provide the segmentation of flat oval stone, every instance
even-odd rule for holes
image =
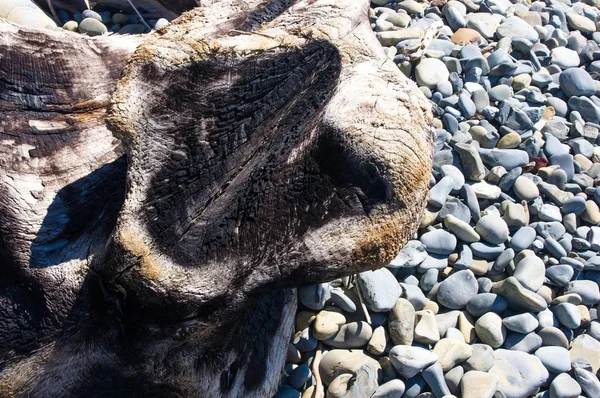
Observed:
[[[470,210],[460,199],[456,198],[452,198],[446,202],[440,211],[438,216],[441,220],[445,220],[447,215],[451,215],[466,223],[470,223],[471,219],[471,214]]]
[[[438,360],[438,355],[424,348],[413,346],[397,345],[390,350],[389,355],[392,364],[399,374],[405,378],[411,378]]]
[[[382,268],[377,270],[363,272],[358,274],[358,279],[360,283],[360,288],[365,305],[371,310],[375,312],[385,312],[391,310],[402,293],[402,289],[398,283],[394,275],[386,268]]]
[[[538,290],[543,285],[545,278],[545,264],[538,256],[527,256],[518,263],[513,274],[513,275],[521,284],[523,286],[534,292]]]
[[[483,343],[495,348],[501,347],[506,338],[506,330],[502,322],[502,318],[496,314],[491,312],[483,315],[475,322],[475,331],[478,337]]]
[[[79,25],[79,30],[81,33],[85,33],[90,36],[95,36],[102,35],[107,33],[107,29],[105,25],[100,21],[94,18],[84,18]]]
[[[448,80],[449,72],[445,64],[441,60],[434,58],[422,58],[421,60],[415,69],[415,77],[418,85],[427,87],[434,90],[439,82]]]
[[[488,243],[482,242],[476,242],[469,245],[475,257],[490,261],[495,259],[504,252],[505,246],[501,244],[499,245],[493,245]]]
[[[550,397],[563,398],[576,398],[581,395],[582,391],[581,387],[576,380],[566,373],[562,373],[557,376],[552,382],[549,389],[549,393]]]
[[[459,190],[465,184],[465,179],[461,171],[456,167],[452,165],[444,165],[440,167],[440,172],[443,177],[451,177],[454,183],[453,188],[455,190]]]
[[[493,312],[499,314],[503,312],[507,307],[507,302],[503,297],[493,293],[480,293],[473,297],[467,304],[466,308],[468,313],[476,317],[478,317],[484,314],[489,312]]]
[[[574,274],[574,269],[570,265],[562,264],[557,265],[548,267],[546,270],[546,276],[551,282],[551,284],[561,287],[564,287],[570,280]]]
[[[540,196],[540,192],[536,185],[531,179],[521,176],[519,176],[516,180],[513,186],[513,189],[516,195],[519,199],[524,200],[528,202]]]
[[[519,149],[490,149],[480,148],[478,151],[484,164],[485,164],[489,167],[502,166],[508,171],[509,171],[515,168],[523,166],[529,162],[529,156],[527,152]]]
[[[498,349],[495,353],[496,362],[488,373],[495,375],[500,379],[498,389],[507,398],[519,398],[528,396],[533,393],[545,383],[549,377],[549,373],[542,363],[537,357],[523,352]]]
[[[552,311],[562,325],[566,327],[571,329],[575,329],[579,327],[581,323],[581,315],[577,307],[570,303],[560,303],[551,308]]]
[[[475,370],[479,371],[486,372],[493,366],[495,361],[494,356],[494,351],[489,345],[485,344],[474,344],[470,347],[472,347],[473,352],[470,358],[463,362],[461,366],[467,371]]]
[[[582,303],[589,306],[594,305],[600,301],[600,290],[597,283],[593,281],[589,280],[577,280],[568,283],[565,289],[565,294],[574,293],[578,294],[582,299]]]
[[[395,345],[411,345],[414,338],[415,314],[415,310],[412,304],[407,300],[403,298],[399,298],[390,312],[388,319],[388,328],[390,337]]]
[[[368,364],[378,369],[382,369],[378,361],[365,354],[360,350],[333,349],[326,353],[321,360],[319,367],[319,371],[324,383],[328,385],[339,375],[348,373],[353,374],[357,372],[363,365]]]
[[[314,332],[312,333],[317,340],[325,340],[337,334],[340,329],[340,327],[346,323],[346,319],[341,310],[335,307],[329,307],[319,312],[314,320],[313,325]]]
[[[457,237],[464,242],[469,243],[476,242],[480,240],[479,234],[467,223],[448,213],[444,220],[444,226],[453,233]]]
[[[324,343],[335,348],[359,348],[365,346],[369,341],[372,335],[373,331],[369,324],[361,321],[362,322],[351,322],[341,326],[338,332],[333,336],[325,340]]]
[[[542,347],[535,351],[535,356],[539,358],[544,366],[552,373],[561,373],[568,372],[571,368],[571,362],[568,350],[564,348],[560,347],[552,347],[548,346],[546,347]]]
[[[515,351],[520,351],[528,353],[531,353],[538,349],[542,344],[542,340],[540,336],[533,332],[524,335],[519,333],[509,333],[506,339],[504,344],[504,348]]]
[[[529,333],[535,330],[539,325],[538,319],[531,313],[527,312],[528,313],[519,314],[503,318],[503,324],[507,329],[518,333],[525,334]]]
[[[499,187],[488,183],[484,181],[480,181],[482,182],[475,183],[471,185],[473,191],[478,199],[494,200],[499,198],[502,192]]]
[[[552,326],[546,326],[539,331],[538,334],[541,337],[543,346],[557,346],[565,348],[569,348],[569,342],[566,336],[561,330],[556,327]]]
[[[535,239],[537,235],[536,231],[532,227],[526,226],[521,228],[515,233],[511,239],[510,243],[510,247],[517,253],[521,251],[529,248]]]
[[[447,255],[453,252],[456,247],[457,241],[455,236],[448,232],[439,228],[438,230],[428,232],[422,235],[420,239],[423,244],[425,245],[427,252],[435,254]]]
[[[556,47],[551,52],[551,58],[553,64],[559,66],[562,70],[567,70],[570,68],[577,68],[581,62],[580,58],[576,51],[569,49],[565,47]]]
[[[436,297],[438,302],[445,307],[451,309],[460,309],[466,306],[470,299],[477,295],[478,289],[478,284],[474,274],[469,270],[462,270],[451,275],[439,284]]]
[[[496,215],[484,215],[477,223],[475,229],[482,239],[492,244],[502,244],[508,239],[509,235],[508,227],[505,221],[500,217]]]

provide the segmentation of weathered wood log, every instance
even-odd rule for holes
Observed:
[[[415,231],[426,199],[432,156],[431,116],[424,98],[383,52],[370,29],[367,0],[224,1],[185,13],[167,28],[143,38],[119,37],[89,38],[67,32],[37,32],[0,22],[0,267],[0,395],[57,397],[96,396],[268,397],[275,392],[291,332],[296,303],[293,287],[384,266]]]

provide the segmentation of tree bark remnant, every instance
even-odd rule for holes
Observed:
[[[294,287],[384,266],[415,232],[424,206],[432,159],[431,115],[424,97],[385,55],[370,29],[367,0],[227,0],[188,11],[167,27],[146,37],[89,38],[68,32],[41,32],[0,22],[0,267],[0,395],[59,397],[81,396],[266,397],[275,393],[297,308]]]

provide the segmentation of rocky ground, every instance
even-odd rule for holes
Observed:
[[[436,0],[432,2],[373,0],[370,16],[376,36],[401,71],[414,80],[432,103],[437,135],[435,161],[427,210],[416,235],[386,268],[300,289],[295,339],[290,345],[279,397],[443,397],[486,398],[549,397],[553,398],[600,397],[600,325],[596,309],[600,298],[600,190],[595,189],[600,181],[600,97],[600,48],[599,1],[577,2],[554,0],[532,2],[501,0]]]

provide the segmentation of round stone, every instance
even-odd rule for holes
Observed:
[[[437,301],[446,308],[453,309],[460,309],[466,306],[469,301],[478,293],[478,284],[474,274],[469,270],[461,270],[451,275],[439,284],[437,291]]]
[[[313,336],[318,340],[325,340],[337,334],[341,326],[346,323],[346,319],[341,310],[335,307],[329,307],[319,312],[316,317],[313,323]]]
[[[566,373],[562,373],[557,376],[552,382],[549,389],[549,396],[552,398],[576,398],[581,395],[582,390],[579,384],[570,375]]]
[[[483,315],[475,322],[475,331],[478,337],[483,343],[495,348],[501,347],[506,338],[506,330],[502,322],[502,318],[496,314],[491,312]]]
[[[566,70],[561,73],[559,79],[560,87],[568,97],[575,96],[589,96],[594,95],[596,91],[594,78],[591,77],[587,71],[575,67]]]
[[[540,196],[540,192],[536,185],[531,179],[521,176],[519,176],[516,180],[513,186],[513,189],[518,198],[529,202],[536,198]]]
[[[558,66],[564,70],[571,68],[575,68],[579,66],[580,62],[581,62],[579,56],[576,51],[570,49],[565,47],[555,47],[551,52],[551,59],[553,64]]]
[[[107,33],[107,29],[105,25],[99,20],[94,18],[84,18],[79,25],[79,31],[86,34],[90,36],[95,36],[102,35]]]
[[[549,373],[540,360],[536,356],[528,354],[524,352],[499,349],[494,352],[496,360],[494,366],[490,369],[488,373],[495,375],[500,379],[498,389],[507,398],[519,398],[531,395],[547,381]]]
[[[451,233],[441,229],[433,230],[422,235],[420,241],[425,245],[427,252],[435,254],[443,255],[447,255],[453,252],[456,247],[457,241],[456,237]]]
[[[475,229],[482,239],[492,244],[500,244],[505,242],[509,236],[509,231],[506,223],[500,216],[493,214],[482,216],[477,223]]]
[[[158,19],[154,26],[154,30],[158,30],[170,24],[168,20],[164,18],[159,18],[161,19]]]
[[[504,344],[504,348],[511,350],[520,351],[528,353],[532,353],[540,347],[542,346],[542,339],[536,333],[532,332],[525,335],[518,333],[512,333],[508,334]]]
[[[387,268],[383,268],[376,270],[363,272],[358,274],[358,279],[360,283],[360,290],[362,294],[365,305],[371,310],[375,312],[386,312],[392,309],[402,292],[402,290],[395,277]]]
[[[443,165],[440,170],[441,175],[444,177],[450,177],[454,183],[452,187],[455,190],[459,190],[465,184],[465,179],[461,171],[456,167],[452,165]]]
[[[102,18],[101,15],[96,12],[92,10],[87,9],[82,12],[82,17],[83,19],[88,18],[92,18],[102,22]]]
[[[524,258],[517,264],[513,275],[521,284],[528,289],[535,292],[543,285],[545,278],[545,265],[542,259],[534,255],[532,255]]]
[[[529,248],[535,239],[537,235],[536,231],[532,227],[526,226],[519,229],[513,236],[510,242],[510,246],[516,253]]]
[[[527,313],[519,314],[507,317],[503,319],[503,323],[505,327],[509,330],[519,333],[523,334],[527,334],[535,330],[539,325],[537,317],[532,314],[533,313]]]
[[[578,294],[581,298],[583,304],[589,306],[596,305],[600,300],[600,290],[598,285],[596,282],[589,280],[577,280],[568,283],[565,289],[565,294],[574,293]]]
[[[371,327],[368,323],[360,321],[362,322],[351,322],[341,326],[338,332],[333,336],[325,340],[324,343],[332,347],[339,348],[359,348],[365,346],[369,341],[373,332]]]
[[[569,25],[573,30],[578,31],[582,33],[592,33],[596,31],[596,26],[593,20],[590,19],[585,16],[576,14],[576,13],[569,12],[566,15],[567,20]]]
[[[116,25],[125,25],[129,23],[129,17],[126,15],[122,13],[114,13],[112,16],[112,23]]]
[[[496,30],[496,35],[501,39],[505,37],[508,37],[512,39],[524,38],[534,43],[538,41],[539,36],[535,29],[526,22],[517,16],[513,16],[506,19],[500,24]]]
[[[478,317],[489,312],[493,312],[499,314],[503,312],[507,308],[507,304],[506,300],[502,297],[496,294],[492,293],[480,293],[473,297],[467,304],[466,308],[468,313],[476,317]]]
[[[579,327],[581,323],[581,315],[577,307],[570,303],[560,303],[557,305],[552,307],[551,309],[554,314],[561,324],[570,329],[575,329]]]
[[[61,27],[65,30],[71,31],[73,32],[77,32],[79,27],[78,23],[75,21],[68,21]]]
[[[564,348],[560,347],[556,347],[546,346],[547,347],[542,347],[535,351],[535,356],[539,358],[548,371],[552,373],[561,373],[568,372],[571,368],[571,361],[568,350]]]
[[[436,85],[442,81],[448,80],[449,76],[449,72],[445,64],[441,60],[434,58],[423,58],[415,68],[415,77],[418,85],[427,87],[431,89],[435,89]]]
[[[556,327],[552,326],[546,326],[539,331],[538,334],[541,337],[543,346],[557,346],[565,348],[568,348],[569,342],[564,334],[561,330]]]
[[[516,148],[520,145],[521,141],[522,140],[520,135],[516,132],[510,132],[504,136],[500,139],[497,145],[498,148],[503,149],[512,149]]]
[[[495,361],[494,356],[494,350],[489,345],[485,344],[474,344],[471,346],[473,351],[471,357],[460,365],[467,371],[475,370],[478,371],[487,372],[493,366]]]
[[[467,44],[480,42],[483,39],[480,33],[473,29],[467,28],[458,28],[455,32],[450,39],[453,43],[459,44],[460,43]]]

